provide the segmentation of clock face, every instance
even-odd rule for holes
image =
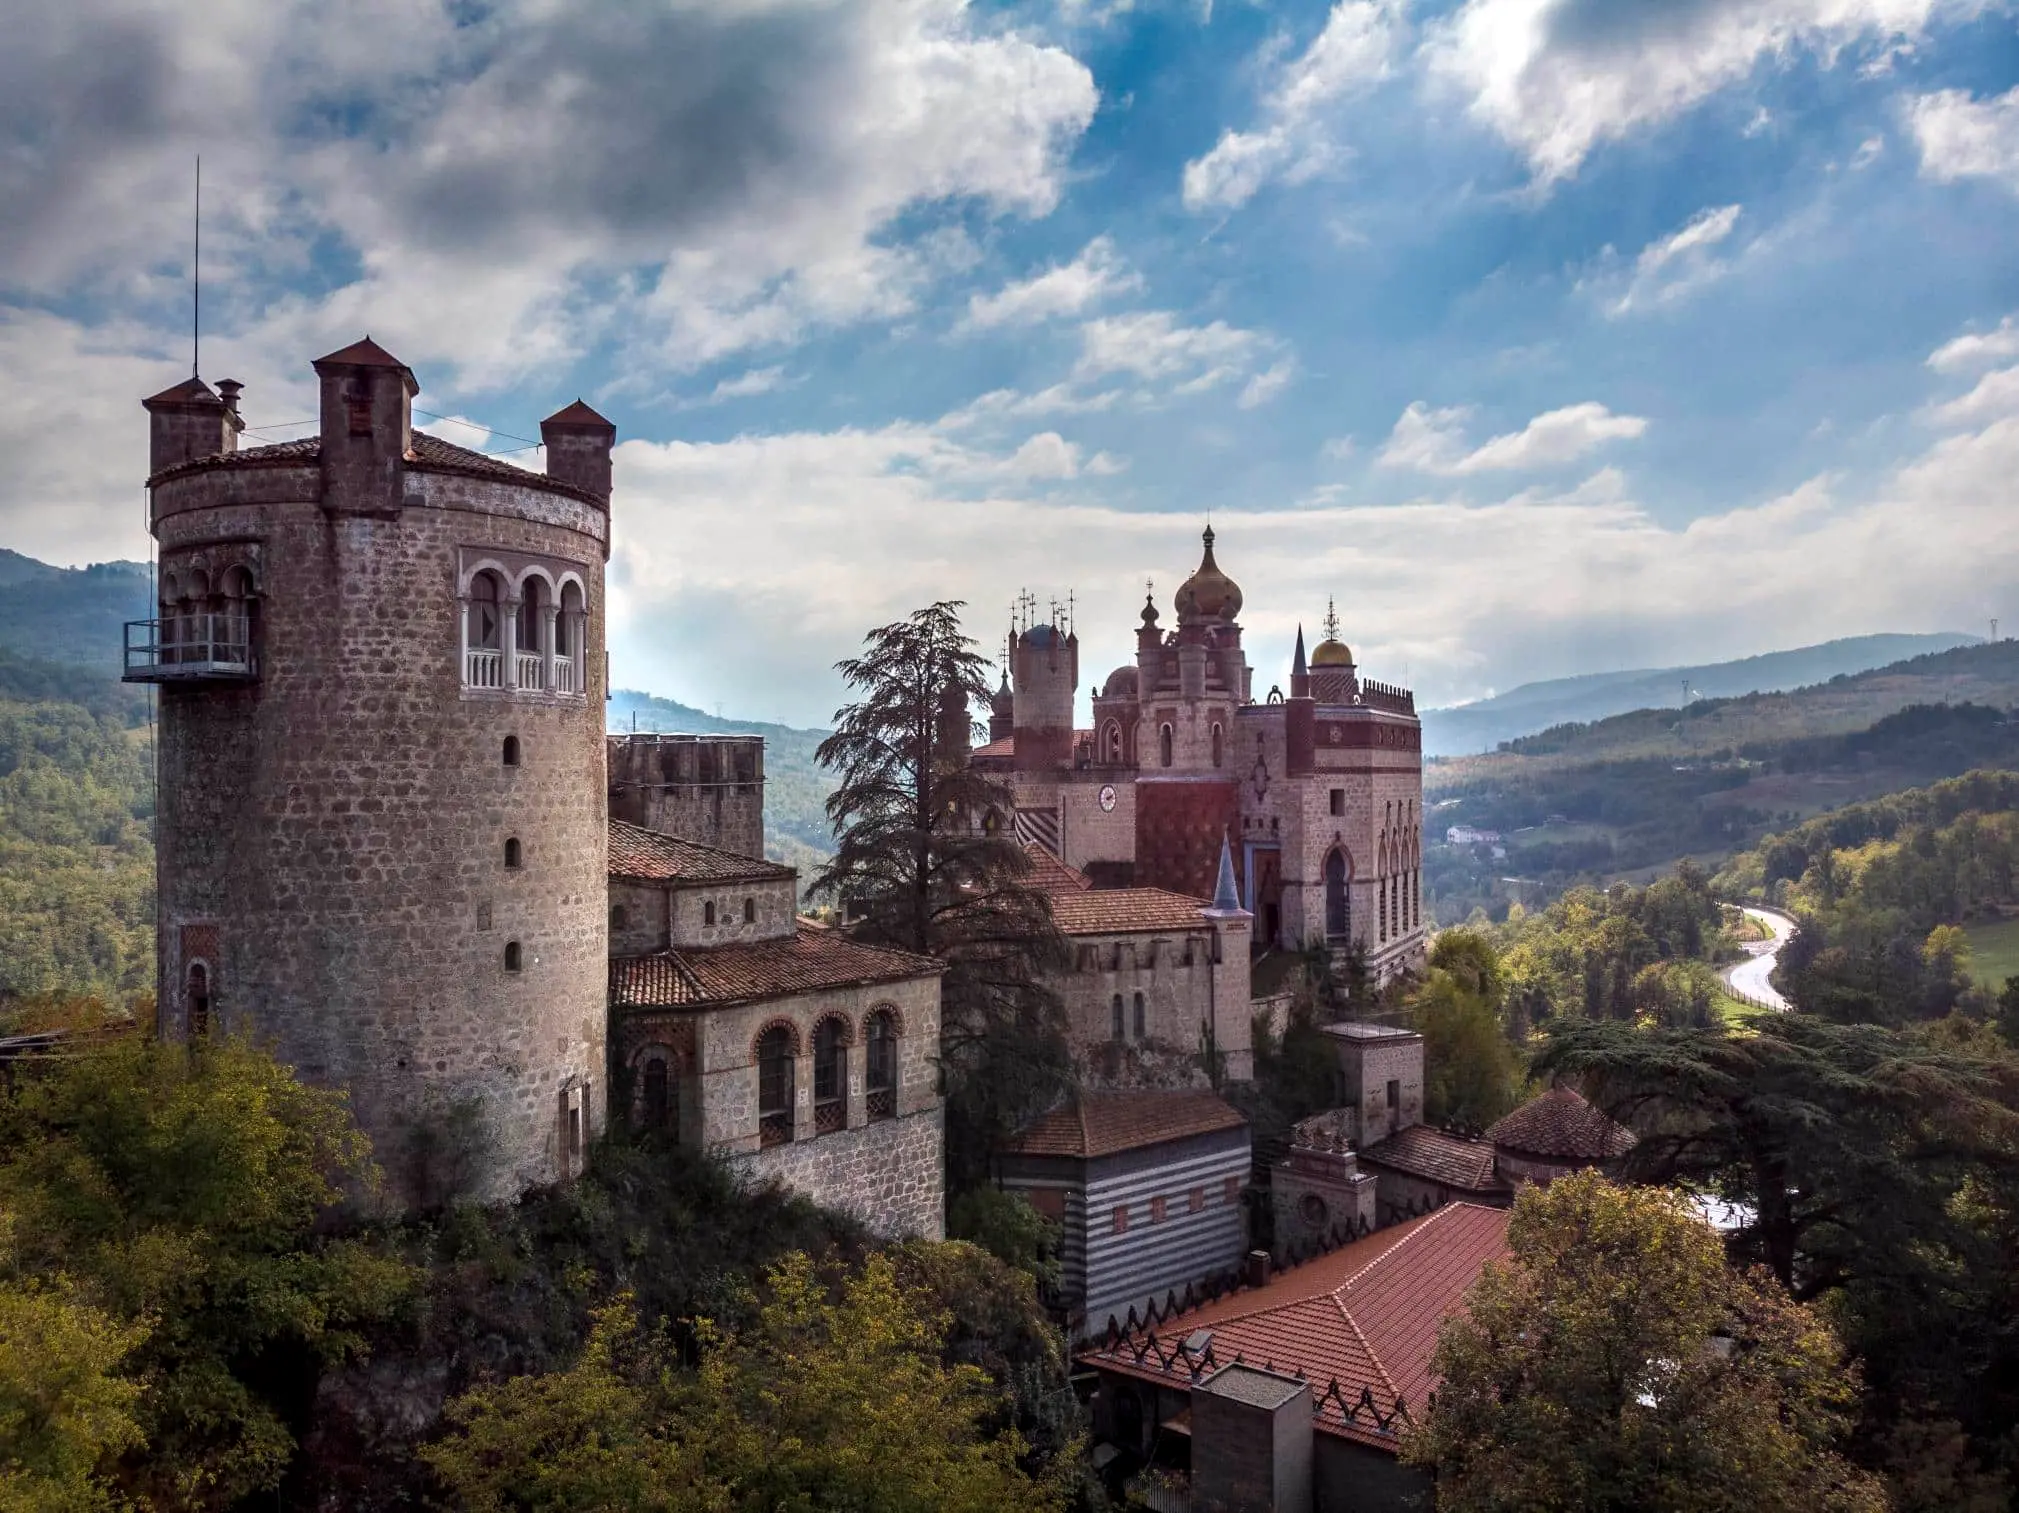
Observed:
[[[1098,802],[1101,809],[1105,812],[1113,812],[1117,802],[1117,792],[1113,785],[1103,785],[1098,794]]]

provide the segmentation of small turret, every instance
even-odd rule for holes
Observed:
[[[1015,727],[1014,706],[1014,695],[1010,685],[1007,665],[1005,665],[998,688],[990,700],[989,737],[991,742],[998,741],[1013,735]]]
[[[1310,696],[1310,682],[1306,656],[1303,631],[1300,622],[1298,626],[1292,667],[1290,697],[1295,698],[1306,698]]]

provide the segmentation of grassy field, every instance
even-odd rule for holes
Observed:
[[[1968,925],[1965,930],[1971,945],[1973,975],[1981,982],[1995,989],[2001,987],[2007,977],[2019,975],[2019,918]]]

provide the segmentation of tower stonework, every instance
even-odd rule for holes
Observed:
[[[439,1191],[445,1131],[479,1135],[464,1179],[492,1198],[574,1174],[603,1115],[607,960],[604,577],[609,541],[608,455],[615,429],[579,402],[554,419],[549,475],[536,474],[412,431],[413,371],[367,339],[319,361],[321,436],[237,451],[236,384],[220,400],[195,379],[146,402],[154,421],[150,516],[160,555],[160,620],[128,629],[127,678],[160,686],[158,858],[158,1028],[164,1039],[240,1030],[267,1040],[304,1080],[345,1088],[397,1199],[424,1202]]]

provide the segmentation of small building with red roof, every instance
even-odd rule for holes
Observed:
[[[1402,1433],[1424,1411],[1437,1380],[1431,1364],[1439,1329],[1487,1264],[1506,1255],[1507,1210],[1460,1202],[1374,1234],[1146,1328],[1111,1331],[1078,1353],[1079,1364],[1099,1374],[1095,1434],[1119,1451],[1121,1469],[1157,1468],[1163,1481],[1189,1481],[1189,1506],[1293,1513],[1430,1507],[1429,1476],[1397,1462]]]
[[[1577,1171],[1610,1165],[1631,1150],[1638,1141],[1632,1132],[1610,1118],[1573,1089],[1558,1084],[1488,1127],[1486,1138],[1494,1152],[1498,1174],[1509,1183],[1546,1182]]]

